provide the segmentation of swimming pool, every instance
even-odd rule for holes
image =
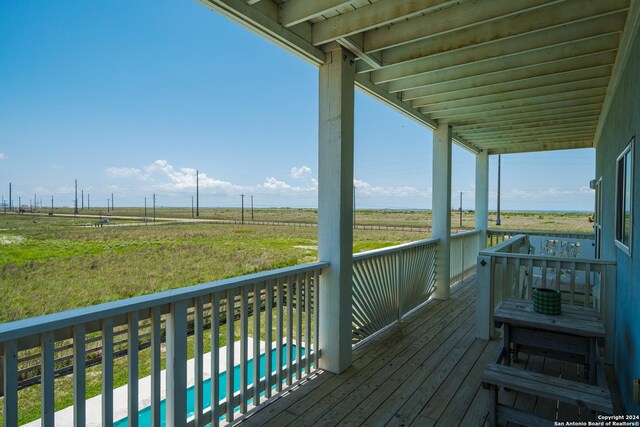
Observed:
[[[203,408],[207,408],[211,406],[211,380],[210,378],[203,381]],[[142,408],[138,413],[139,426],[151,425],[151,407]],[[194,386],[188,388],[187,393],[187,417],[194,416],[195,405],[194,402]],[[227,377],[226,372],[219,373],[219,400],[225,399],[226,395],[226,385]],[[234,392],[240,391],[240,364],[234,367]],[[247,376],[249,385],[253,383],[253,379],[254,359],[249,359],[247,365]],[[261,378],[265,376],[265,354],[261,354],[259,360],[259,373]],[[161,425],[165,426],[166,406],[166,401],[162,400],[160,406]],[[115,427],[122,427],[127,426],[128,418],[126,417],[113,423]],[[276,371],[276,351],[275,347],[271,352],[272,356],[272,362],[271,371]],[[286,344],[282,346],[282,357],[283,367],[286,363],[286,351],[287,347]],[[292,344],[292,361],[296,361],[296,347]],[[301,347],[301,354],[304,355],[304,349]]]

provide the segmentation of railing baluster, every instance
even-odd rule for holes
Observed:
[[[585,269],[585,281],[584,302],[584,306],[587,307],[590,305],[591,287],[591,264],[587,263],[586,262]]]
[[[139,359],[138,338],[139,334],[138,327],[138,323],[139,317],[137,312],[133,312],[128,314],[128,341],[127,345],[128,355],[128,425],[131,427],[138,427],[138,381]]]
[[[247,286],[241,288],[241,294],[240,343],[240,406],[240,412],[243,414],[247,412],[247,400],[249,399],[249,395],[247,391],[248,387],[248,297]]]
[[[547,286],[547,260],[545,259],[542,260],[542,265],[541,269],[542,273],[542,288],[546,288]]]
[[[102,426],[110,426],[113,422],[113,318],[107,318],[102,320]]]
[[[151,425],[154,427],[160,427],[160,422],[161,387],[161,342],[162,338],[161,321],[161,313],[158,307],[151,308],[151,373]]]
[[[81,324],[73,327],[73,370],[74,392],[74,427],[84,426],[86,422],[86,334],[85,325]]]
[[[55,364],[54,361],[54,336],[52,331],[41,334],[41,421],[44,426],[53,426],[55,414],[54,377]]]
[[[571,265],[570,290],[569,288],[570,294],[570,299],[569,301],[571,305],[575,304],[575,296],[576,274],[576,264],[574,261]]]
[[[234,411],[234,351],[235,337],[234,333],[235,313],[235,290],[232,289],[227,291],[226,302],[226,346],[227,350],[226,371],[226,421],[230,423],[233,419]]]
[[[282,352],[283,330],[283,284],[281,278],[277,283],[277,291],[276,314],[276,391],[279,392],[282,390]]]
[[[166,318],[166,422],[168,427],[180,427],[186,425],[186,400],[187,389],[186,384],[187,368],[187,300],[182,300],[170,304],[170,310]]]
[[[199,427],[204,425],[203,410],[204,391],[203,388],[204,375],[203,373],[204,369],[203,365],[204,343],[203,331],[204,325],[204,303],[201,297],[194,298],[194,413],[195,425]]]
[[[302,304],[301,300],[303,281],[306,279],[301,279],[301,277],[306,277],[302,275],[297,275],[296,288],[296,313],[297,317],[296,326],[296,363],[297,361],[296,370],[296,380],[301,380],[302,365],[301,348],[303,344],[302,341]]]
[[[527,289],[527,295],[528,299],[532,299],[533,297],[533,266],[533,259],[529,259],[528,262],[528,268]]]
[[[4,369],[3,376],[4,408],[4,427],[14,427],[18,425],[18,349],[16,341],[9,341],[2,344],[4,347],[3,354],[4,352],[2,367]]]
[[[260,352],[260,344],[261,338],[260,334],[261,300],[262,302],[261,293],[261,288],[260,284],[256,282],[253,286],[253,367],[253,405],[256,406],[260,404],[260,377],[261,379],[260,370],[261,361]]]
[[[311,285],[310,283],[311,279],[311,275],[307,271],[305,278],[304,302],[305,304],[305,357],[305,374],[307,377],[310,373],[310,360],[311,338],[311,315],[310,311],[311,291],[310,293]]]
[[[270,280],[265,283],[266,304],[265,305],[265,380],[265,396],[267,399],[271,397],[272,375],[272,339],[273,317],[273,290],[274,290],[272,281]]]
[[[319,285],[319,269],[314,270],[313,295],[313,310],[314,332],[314,344],[313,348],[314,354],[314,370],[319,370],[319,359],[320,355],[319,344],[319,291],[318,287]]]
[[[294,276],[289,276],[287,287],[286,286],[287,294],[286,300],[287,302],[287,332],[286,355],[286,369],[287,367],[286,384],[288,386],[292,384],[292,369],[293,343],[293,298],[294,294],[293,287],[296,285]]]
[[[560,291],[561,270],[561,263],[558,261],[556,261],[555,276],[555,286],[556,290]]]
[[[215,292],[212,296],[212,302],[211,300],[212,309],[211,313],[212,317],[211,336],[211,409],[212,427],[218,427],[220,416],[221,416],[219,403],[220,399],[220,383],[219,379],[220,371],[220,346],[219,342],[220,338],[220,292]]]

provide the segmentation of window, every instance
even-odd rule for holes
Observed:
[[[627,146],[617,160],[616,205],[616,239],[619,244],[630,253],[631,251],[632,217],[631,213],[632,209],[633,179],[633,151],[634,139],[633,137]]]

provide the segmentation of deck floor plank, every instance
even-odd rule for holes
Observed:
[[[481,426],[488,425],[487,408],[489,393],[480,386],[481,375],[487,364],[494,361],[499,341],[484,341],[475,338],[475,278],[471,277],[452,289],[451,299],[443,301],[435,300],[394,326],[354,350],[353,365],[338,376],[321,370],[292,390],[274,398],[242,421],[242,425],[293,426],[322,425],[358,426],[409,426]],[[499,389],[499,402],[552,419],[567,420],[581,420],[578,408],[524,394]],[[520,361],[513,366],[579,381],[586,381],[577,365],[520,352]],[[608,381],[612,379],[611,373],[607,372]],[[617,395],[613,391],[615,408]]]

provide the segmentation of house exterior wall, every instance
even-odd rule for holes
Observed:
[[[602,258],[617,260],[616,316],[615,321],[615,349],[614,364],[621,390],[622,399],[628,414],[640,414],[640,405],[633,402],[633,378],[640,378],[640,140],[640,32],[637,32],[628,59],[621,76],[621,80],[613,99],[596,151],[596,178],[602,177],[603,216],[602,221],[603,234],[602,243]],[[616,170],[616,159],[635,135],[633,170],[632,219],[632,252],[630,256],[615,244]]]

